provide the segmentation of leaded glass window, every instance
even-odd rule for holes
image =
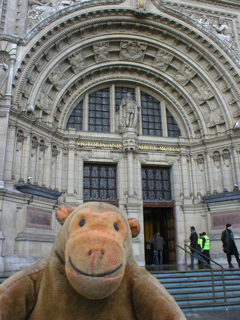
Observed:
[[[89,97],[89,131],[94,132],[110,132],[110,97],[109,88],[99,90],[90,94]]]
[[[126,98],[127,93],[131,93],[133,99],[135,100],[135,90],[134,88],[124,87],[116,87],[115,90],[115,99],[116,113],[119,109],[119,107],[121,102],[123,98]]]
[[[162,136],[162,128],[161,109],[160,102],[153,97],[146,93],[142,92],[141,91],[141,96],[142,118],[142,127],[143,135],[154,136]]]
[[[176,121],[170,112],[167,109],[167,119],[168,135],[170,137],[177,137],[181,136],[181,132]]]
[[[91,164],[84,164],[83,185],[84,200],[109,200],[114,201],[117,199],[116,178],[116,165]]]
[[[143,201],[152,201],[152,202],[156,201],[160,202],[169,201],[171,200],[171,196],[170,173],[170,168],[162,167],[151,167],[145,166],[147,167],[142,167],[142,185]]]
[[[69,118],[67,124],[67,129],[72,128],[78,130],[82,130],[82,126],[83,108],[83,102],[81,101],[74,109]]]

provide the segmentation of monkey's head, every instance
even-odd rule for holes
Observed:
[[[105,298],[114,292],[120,284],[123,278],[127,261],[131,260],[133,255],[132,250],[132,237],[136,237],[140,231],[140,227],[138,221],[134,219],[127,219],[119,209],[111,205],[104,203],[92,202],[81,205],[76,209],[69,207],[62,206],[57,210],[56,215],[59,221],[63,226],[59,234],[58,245],[58,250],[65,263],[65,269],[67,278],[74,289],[80,294],[89,299],[101,299]]]

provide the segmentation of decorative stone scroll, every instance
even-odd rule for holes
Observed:
[[[97,63],[104,62],[108,60],[109,60],[109,42],[102,42],[94,44],[93,45],[93,49],[95,56],[95,62]]]
[[[159,49],[155,57],[153,65],[157,68],[161,70],[161,71],[165,71],[170,63],[173,57],[171,54],[161,49]]]
[[[120,59],[123,60],[128,60],[142,62],[144,58],[144,57],[147,47],[148,46],[137,41],[122,41],[120,47]]]

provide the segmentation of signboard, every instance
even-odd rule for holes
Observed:
[[[31,208],[27,208],[26,217],[26,227],[32,227],[46,229],[51,229],[52,227],[52,212],[48,211],[45,211],[37,209]]]
[[[227,223],[230,223],[235,226],[240,226],[240,212],[225,212],[227,213],[212,214],[211,217],[211,227],[214,228],[218,228],[225,229]]]

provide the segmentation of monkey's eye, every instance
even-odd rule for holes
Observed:
[[[85,224],[85,220],[83,218],[79,223],[80,227],[83,227]]]
[[[117,224],[115,222],[114,227],[114,229],[117,231],[119,231],[119,228]]]

